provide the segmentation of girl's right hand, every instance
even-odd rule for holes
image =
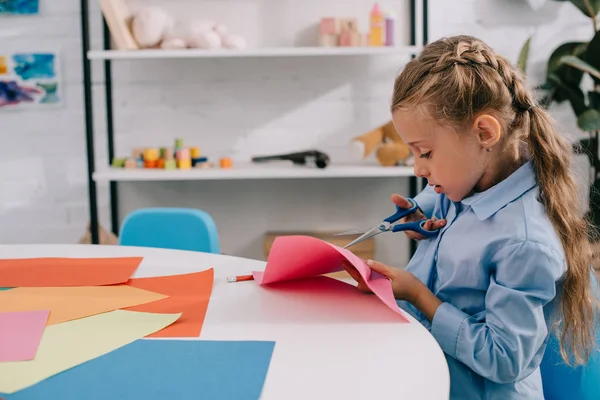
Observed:
[[[442,228],[446,224],[446,220],[444,219],[437,220],[434,216],[432,219],[428,219],[424,226],[424,229],[429,230],[434,230]],[[427,218],[419,208],[417,211],[403,218],[398,222],[402,223],[422,220]],[[397,194],[393,194],[391,198],[392,202],[401,208],[406,209],[411,207],[411,203],[405,198]],[[419,233],[412,231],[404,231],[408,238],[416,240],[421,240],[426,238],[425,236]]]

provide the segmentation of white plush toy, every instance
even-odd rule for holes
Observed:
[[[132,23],[132,33],[141,48],[154,48],[159,47],[165,49],[197,48],[202,49],[215,49],[222,48],[241,49],[246,46],[246,41],[242,36],[230,33],[224,24],[205,19],[193,19],[186,23],[179,21],[174,21],[168,14],[158,7],[145,7],[134,15]]]
[[[132,21],[132,33],[140,48],[151,48],[159,46],[165,37],[171,34],[174,24],[173,19],[165,12],[161,8],[155,7],[145,7],[136,13]]]

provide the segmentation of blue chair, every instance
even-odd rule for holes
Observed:
[[[217,229],[213,219],[207,212],[201,210],[184,208],[147,208],[134,211],[127,216],[123,222],[119,236],[119,245],[150,247],[195,251],[220,254],[220,246]]]
[[[541,363],[540,368],[542,379],[545,400],[596,400],[600,399],[600,350],[596,350],[591,356],[588,362],[585,366],[571,367],[565,364],[560,353],[559,344],[559,339],[553,334],[549,339],[547,348]],[[600,349],[600,328],[597,327],[596,340]],[[593,280],[594,287],[597,284],[594,278]]]

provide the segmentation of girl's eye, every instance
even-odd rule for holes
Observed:
[[[431,155],[431,151],[429,151],[429,152],[421,154],[420,157],[421,158],[429,159]]]

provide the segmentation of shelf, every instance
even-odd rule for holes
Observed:
[[[195,168],[184,170],[140,169],[109,168],[95,172],[92,177],[96,181],[174,181],[197,180],[222,180],[245,179],[299,179],[342,178],[389,177],[407,177],[414,176],[413,168],[404,166],[392,167],[383,167],[375,165],[330,165],[322,170],[315,167],[297,166],[291,164],[282,164],[272,163],[268,166],[251,164],[238,166],[230,169],[210,168],[205,169]]]
[[[158,59],[203,58],[261,57],[319,56],[347,56],[388,55],[409,56],[417,53],[419,49],[415,46],[375,47],[273,47],[237,50],[233,49],[218,49],[214,50],[196,49],[182,49],[178,50],[164,49],[120,50],[96,50],[88,52],[88,59],[111,59],[115,60]]]

